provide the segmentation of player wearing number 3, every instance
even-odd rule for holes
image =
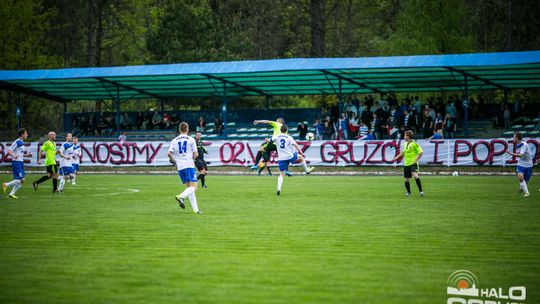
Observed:
[[[168,156],[172,164],[176,164],[180,178],[183,184],[185,184],[186,188],[183,192],[175,197],[182,209],[185,209],[184,199],[188,196],[194,213],[199,214],[201,213],[198,207],[197,200],[195,194],[197,187],[197,181],[194,161],[198,156],[197,146],[194,138],[188,135],[189,129],[189,125],[183,121],[179,126],[180,132],[179,136],[172,140],[168,152]]]
[[[280,174],[278,178],[277,195],[280,195],[283,179],[288,169],[289,164],[299,161],[304,169],[307,175],[313,170],[314,167],[308,168],[302,152],[298,145],[292,137],[286,134],[288,130],[287,125],[282,125],[280,128],[281,134],[277,135],[273,139],[277,147],[278,157],[278,163]]]

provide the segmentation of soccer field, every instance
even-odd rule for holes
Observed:
[[[298,175],[285,179],[281,196],[275,196],[276,176],[208,176],[208,188],[197,191],[199,205],[204,214],[194,215],[187,200],[186,210],[180,209],[174,198],[180,189],[178,176],[80,175],[75,186],[67,185],[63,195],[50,193],[50,182],[45,182],[35,193],[30,184],[38,176],[29,176],[16,201],[3,196],[0,200],[0,303],[350,303],[447,303],[447,279],[455,270],[468,269],[478,276],[480,287],[507,288],[513,286],[527,286],[527,303],[540,303],[540,205],[539,178],[533,177],[530,187],[531,196],[525,199],[517,194],[518,184],[515,177],[422,177],[426,196],[420,199],[412,182],[413,197],[405,198],[402,177],[323,177]],[[11,180],[9,175],[0,175],[2,181]]]

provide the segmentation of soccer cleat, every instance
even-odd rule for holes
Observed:
[[[196,214],[202,214],[202,211],[200,210],[196,212],[194,213]]]
[[[280,190],[277,190],[277,194],[279,197],[280,194]]]
[[[314,169],[314,167],[309,167],[306,173],[306,174],[310,174]]]
[[[2,187],[4,194],[7,190],[7,186],[6,183],[2,183]]]
[[[523,192],[523,190],[520,186],[518,193],[518,194],[522,194]]]
[[[284,175],[290,176],[288,177],[292,176],[292,173],[290,171],[286,170],[284,173],[286,174]]]
[[[529,192],[525,192],[523,195],[523,197],[529,197],[530,196]]]
[[[180,195],[177,195],[176,197],[175,195],[175,199],[179,202],[179,206],[183,209],[185,209],[184,198],[181,198]]]
[[[424,192],[420,192],[419,195],[420,193],[420,197],[424,197]]]
[[[63,194],[63,190],[57,190],[56,192],[60,194]]]
[[[74,182],[72,182],[72,185],[76,185],[76,183]]]
[[[404,195],[406,195],[406,197],[410,197],[411,195],[412,194],[408,192]]]
[[[205,185],[203,185],[202,188],[207,188],[207,186]]]
[[[13,199],[18,199],[18,197],[13,194],[10,194],[7,196]]]
[[[33,185],[33,189],[36,191],[37,191],[38,185],[36,182],[33,182],[32,185]]]
[[[258,166],[256,164],[252,166],[251,165],[250,170],[256,170]]]

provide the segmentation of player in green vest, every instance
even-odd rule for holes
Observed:
[[[38,180],[33,182],[33,186],[34,190],[37,190],[39,184],[47,180],[52,178],[53,186],[53,193],[57,192],[58,178],[58,166],[56,162],[56,156],[57,152],[55,140],[56,140],[56,133],[52,131],[48,133],[48,140],[44,142],[38,154],[38,164],[41,164],[41,152],[45,152],[45,163],[47,174],[43,176]]]
[[[419,176],[419,167],[418,160],[423,156],[423,151],[419,144],[414,140],[414,132],[410,130],[405,132],[404,136],[405,140],[405,144],[403,150],[393,160],[395,161],[400,158],[404,156],[404,178],[406,191],[406,195],[408,198],[411,194],[409,179],[413,176],[419,190],[419,194],[423,197],[424,193],[422,189],[422,185]]]

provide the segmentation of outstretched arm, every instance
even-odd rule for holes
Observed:
[[[255,125],[260,124],[270,124],[273,122],[269,120],[254,120],[253,124]]]

